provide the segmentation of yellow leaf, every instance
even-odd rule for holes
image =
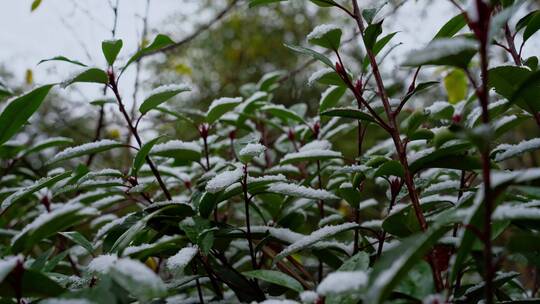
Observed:
[[[458,69],[454,69],[446,75],[443,81],[448,97],[448,101],[452,104],[457,103],[467,97],[468,89],[468,83],[466,75],[462,70]]]
[[[33,84],[33,71],[31,69],[27,69],[25,73],[25,80],[26,84],[30,85]]]

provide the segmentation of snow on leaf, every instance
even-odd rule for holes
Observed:
[[[338,30],[341,28],[336,25],[332,24],[322,24],[317,26],[308,34],[307,38],[308,40],[315,39],[319,39],[329,32],[337,29]]]
[[[142,301],[146,301],[155,298],[166,296],[166,287],[160,277],[142,263],[138,261],[127,258],[123,258],[117,260],[110,269],[109,273],[118,284]]]
[[[308,198],[320,200],[326,200],[337,199],[337,196],[325,190],[321,189],[316,189],[310,188],[303,186],[294,184],[282,183],[275,183],[270,186],[267,190],[268,192],[273,193],[291,196],[298,197]]]
[[[498,146],[494,149],[494,154],[496,152],[495,161],[499,162],[522,154],[526,152],[535,150],[540,149],[540,138],[533,138],[535,139],[526,140],[514,145],[506,144],[502,144]]]
[[[114,264],[118,259],[117,255],[115,254],[104,254],[106,255],[101,255],[96,257],[89,263],[87,267],[88,271],[92,272],[93,273],[102,273],[100,274],[108,273]]]
[[[536,220],[540,219],[540,208],[530,208],[521,206],[509,205],[499,205],[495,210],[492,216],[492,220]]]
[[[317,293],[325,296],[331,294],[337,294],[356,291],[363,287],[367,284],[368,278],[364,271],[337,271],[327,275],[323,280],[317,287]]]
[[[73,147],[68,148],[55,155],[47,164],[51,164],[66,160],[77,157],[89,154],[96,153],[115,148],[123,146],[123,144],[117,141],[106,139],[102,140],[84,144],[79,146]]]
[[[222,172],[218,174],[209,181],[206,186],[206,190],[211,193],[216,193],[227,188],[229,186],[238,181],[243,176],[243,171],[241,167],[237,167],[235,170],[227,171]]]
[[[240,159],[245,159],[248,161],[253,158],[256,157],[260,156],[266,149],[267,148],[263,145],[258,143],[249,143],[239,151],[239,155]]]
[[[278,261],[296,252],[304,249],[315,244],[325,239],[333,236],[339,233],[353,228],[359,226],[354,223],[344,223],[344,224],[332,226],[326,226],[319,229],[309,235],[303,237],[297,241],[293,243],[281,251],[274,259],[274,261]]]
[[[167,262],[167,268],[175,272],[178,272],[184,269],[184,267],[188,265],[188,264],[195,256],[198,252],[198,250],[199,250],[197,246],[192,246],[194,247],[187,247],[183,248],[177,253],[173,256],[170,257]]]

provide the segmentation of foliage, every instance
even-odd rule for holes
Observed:
[[[540,125],[538,57],[523,59],[513,40],[519,36],[525,44],[539,28],[539,10],[516,16],[518,1],[475,1],[459,16],[451,16],[433,39],[403,60],[403,68],[410,69],[409,86],[391,88],[380,69],[381,55],[397,33],[385,33],[380,8],[361,8],[356,1],[306,0],[312,9],[336,11],[353,25],[363,46],[359,63],[343,55],[342,26],[319,25],[293,44],[287,44],[291,55],[315,59],[322,69],[314,73],[308,82],[320,91],[320,106],[313,116],[305,103],[283,104],[275,97],[282,88],[282,72],[268,72],[259,80],[237,90],[239,96],[215,98],[205,110],[173,110],[168,103],[177,95],[189,95],[190,86],[183,84],[162,85],[151,91],[139,106],[136,117],[129,114],[119,86],[123,72],[146,55],[175,44],[170,37],[160,34],[125,60],[118,56],[124,46],[122,40],[103,41],[102,50],[107,66],[96,67],[61,56],[45,60],[72,63],[80,72],[61,84],[47,84],[6,101],[0,115],[0,178],[0,289],[1,303],[157,303],[235,302],[299,303],[479,303],[537,301],[538,280],[529,280],[527,272],[539,272],[540,169],[526,163],[540,147],[540,140],[532,135]],[[103,112],[104,106],[114,102],[133,143],[96,137],[83,143],[68,137],[27,138],[22,135],[36,133],[28,123],[51,91],[82,83],[105,87],[113,99],[92,102]],[[153,132],[143,133],[139,125],[156,116],[183,122],[199,135],[195,140]],[[416,106],[412,101],[438,87],[447,91],[447,100]],[[289,6],[293,0],[251,0],[245,9],[259,9],[267,5]],[[489,49],[501,45],[513,62],[499,65]],[[436,66],[446,72],[420,82],[424,66]],[[533,125],[521,143],[512,136],[516,127]],[[357,151],[341,151],[336,143],[345,139],[353,141]],[[0,95],[12,95],[14,91],[2,83]],[[113,166],[106,166],[102,155],[113,155]],[[508,23],[511,17],[519,19],[515,26]]]

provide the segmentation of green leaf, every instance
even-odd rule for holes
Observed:
[[[154,146],[156,144],[161,140],[163,139],[163,135],[153,139],[142,146],[137,153],[133,161],[132,167],[130,173],[131,176],[137,176],[138,172],[144,164],[146,160],[146,158]]]
[[[382,25],[383,21],[373,24],[369,24],[364,33],[364,39],[365,47],[370,50],[373,50],[374,47],[378,37],[382,32]]]
[[[428,231],[414,235],[401,241],[399,245],[387,252],[382,257],[374,266],[372,272],[370,273],[368,286],[370,286],[367,295],[365,299],[366,303],[372,303],[376,304],[383,303],[390,295],[395,286],[405,277],[410,269],[419,263],[435,242],[445,234],[451,228],[443,226],[433,226]]]
[[[353,108],[335,108],[322,112],[321,115],[322,116],[339,117],[355,119],[370,122],[375,122],[375,119],[368,114],[360,110]]]
[[[151,149],[150,154],[162,157],[166,157],[173,158],[177,161],[181,162],[185,162],[198,161],[202,156],[202,150],[198,143],[194,142],[183,142],[179,140],[173,140],[160,144],[156,145]]]
[[[339,158],[343,158],[341,152],[334,151],[327,149],[316,149],[312,150],[308,150],[304,151],[300,150],[299,152],[290,153],[286,155],[281,159],[280,164],[284,165],[285,164],[297,163],[302,162],[307,162],[320,161]]]
[[[446,23],[441,28],[434,37],[433,39],[449,38],[452,37],[460,31],[467,23],[466,19],[464,15],[465,14],[460,13],[452,18]]]
[[[342,86],[346,86],[345,82],[342,79],[339,74],[332,69],[328,68],[323,69],[319,70],[318,71],[312,74],[308,81],[309,85],[313,85],[316,82],[326,85]]]
[[[318,6],[323,7],[331,7],[336,5],[336,2],[333,0],[310,0],[310,1]]]
[[[346,91],[346,87],[335,86],[331,86],[322,94],[319,105],[319,113],[321,113],[330,108],[333,108],[339,101]]]
[[[354,223],[345,223],[340,225],[330,226],[326,226],[319,229],[310,234],[303,237],[299,239],[287,247],[282,250],[274,259],[274,263],[292,254],[307,248],[312,248],[313,245],[327,238],[332,237],[342,232],[356,228],[358,225]]]
[[[84,219],[99,214],[96,209],[87,207],[79,203],[75,203],[71,204],[66,204],[51,211],[51,212],[42,214],[12,239],[12,252],[20,252],[31,248],[35,244],[43,239],[53,235],[67,228],[75,225]]]
[[[32,146],[27,149],[23,150],[20,154],[24,156],[34,153],[42,151],[49,148],[59,146],[73,144],[73,139],[65,137],[52,137],[41,141],[37,142]]]
[[[19,97],[17,97],[9,102],[0,115],[0,139],[0,145],[3,144],[14,136],[24,125],[28,120],[37,110],[49,92],[53,85],[46,85],[37,88]]]
[[[356,254],[345,261],[338,269],[338,271],[366,271],[369,269],[370,259],[369,255],[367,252],[361,251]]]
[[[125,145],[117,141],[109,140],[99,140],[101,141],[92,142],[84,144],[79,146],[73,147],[68,148],[58,153],[51,159],[46,163],[49,165],[62,161],[78,157],[85,155],[94,154],[109,150],[115,148],[122,147]]]
[[[538,102],[540,99],[540,71],[535,71],[524,81],[520,83],[518,87],[510,99],[511,102],[517,104],[524,109],[534,115],[538,112],[540,112],[540,103]]]
[[[252,8],[261,5],[266,5],[279,2],[287,1],[289,0],[250,0],[249,4],[249,8]]]
[[[167,294],[167,289],[160,277],[142,263],[138,261],[124,258],[117,261],[111,269],[110,274],[113,279],[125,290],[139,299],[141,303],[148,303],[152,299],[165,297]]]
[[[268,105],[261,108],[261,111],[267,112],[273,116],[277,117],[283,121],[295,121],[301,123],[305,123],[304,119],[292,110],[286,108],[282,105]]]
[[[254,270],[241,273],[248,277],[259,279],[270,283],[282,286],[288,288],[297,292],[301,292],[304,290],[302,286],[299,282],[288,275],[278,271],[268,270],[259,270]]]
[[[159,50],[166,47],[174,44],[175,43],[171,38],[167,36],[162,34],[158,34],[150,45],[140,50],[131,57],[123,68],[122,70],[125,70],[129,65],[138,60],[143,56],[149,53],[151,53]]]
[[[336,190],[337,195],[344,199],[351,207],[358,209],[358,208],[360,201],[360,197],[361,199],[360,193],[357,189],[353,188],[353,185],[349,183],[344,183],[340,185],[340,187]]]
[[[102,42],[102,51],[109,65],[112,66],[114,63],[123,45],[123,41],[121,40],[107,40]]]
[[[523,40],[526,41],[534,34],[539,30],[540,30],[540,13],[537,13],[532,16],[527,24],[527,26],[523,34]]]
[[[460,37],[453,38],[443,38],[434,40],[431,42],[423,49],[411,52],[403,65],[410,66],[435,65],[440,65],[453,66],[461,68],[466,68],[472,58],[476,54],[477,48],[477,43],[473,40]]]
[[[334,65],[330,59],[324,55],[311,49],[300,46],[297,46],[285,43],[284,45],[288,48],[295,52],[313,57],[315,59],[320,61],[328,66],[333,69],[334,69]]]
[[[90,68],[80,73],[71,79],[66,81],[62,83],[62,87],[65,88],[75,83],[94,83],[107,84],[109,80],[106,72],[100,69],[96,68]]]
[[[190,91],[191,90],[188,86],[182,85],[166,85],[157,88],[151,92],[149,96],[145,99],[141,105],[140,104],[139,111],[143,114],[145,114],[149,111],[157,107],[178,94],[182,92]]]
[[[337,50],[340,45],[342,33],[341,29],[336,26],[330,25],[320,25],[313,30],[307,37],[309,43],[333,50]]]
[[[41,4],[42,2],[42,0],[34,0],[31,5],[31,12],[35,11]]]
[[[394,160],[391,160],[386,162],[377,169],[374,174],[374,177],[389,176],[395,176],[403,178],[404,176],[404,170],[402,166],[398,161]]]
[[[409,93],[404,97],[402,102],[405,103],[413,96],[418,93],[427,89],[431,87],[439,84],[439,82],[435,81],[431,81],[429,82],[423,82],[416,85],[413,91]]]
[[[53,176],[43,178],[36,181],[31,185],[20,189],[4,199],[1,206],[1,210],[5,210],[14,204],[22,200],[28,199],[32,195],[38,191],[47,187],[51,187],[60,181],[65,179],[71,176],[71,171],[67,171]]]
[[[60,234],[87,250],[87,252],[91,255],[93,255],[93,245],[80,233],[76,231],[71,231],[67,232],[61,232]]]
[[[455,104],[460,101],[465,99],[467,97],[468,89],[468,82],[466,74],[462,70],[458,69],[454,69],[445,76],[443,81],[448,97],[448,99],[451,104]]]
[[[372,51],[375,56],[380,53],[380,52],[391,40],[397,33],[398,32],[394,32],[384,36],[376,42],[374,46]],[[362,69],[365,71],[370,64],[370,61],[368,55],[366,55],[363,60],[362,63]]]
[[[62,61],[70,63],[84,67],[86,67],[88,66],[78,61],[70,59],[64,56],[57,56],[55,57],[41,60],[38,64],[38,65],[49,61]]]
[[[232,110],[242,102],[242,98],[240,97],[234,98],[225,97],[214,100],[206,113],[206,121],[211,124],[220,119],[223,115]]]
[[[41,298],[58,296],[66,291],[63,287],[43,273],[32,269],[25,269],[20,278],[21,282],[21,294],[25,297],[30,297]],[[4,281],[0,283],[0,297],[5,299],[12,298],[16,298],[17,294],[13,287],[17,279],[16,274],[12,272]]]
[[[529,13],[520,19],[517,23],[515,29],[516,33],[527,26],[531,19],[539,15],[540,15],[540,11],[538,10],[536,10]]]

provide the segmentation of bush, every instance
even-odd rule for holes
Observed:
[[[76,64],[82,71],[60,85],[65,88],[88,82],[105,87],[115,98],[92,103],[101,109],[114,102],[134,143],[96,137],[95,141],[74,145],[73,138],[49,137],[22,143],[13,138],[27,130],[26,123],[56,84],[43,85],[6,103],[0,115],[1,203],[1,236],[0,287],[1,303],[145,303],[250,302],[283,303],[443,303],[510,302],[535,298],[538,288],[540,169],[527,164],[523,157],[533,157],[540,144],[536,137],[516,143],[512,136],[516,127],[533,122],[540,126],[538,57],[521,58],[522,45],[539,29],[540,11],[532,10],[511,27],[510,22],[521,2],[472,0],[469,9],[449,19],[429,44],[410,54],[402,63],[412,74],[405,90],[391,90],[380,71],[381,53],[396,34],[383,32],[380,8],[360,8],[356,1],[310,0],[321,9],[335,10],[353,23],[363,46],[359,65],[342,55],[342,27],[320,24],[307,36],[308,46],[286,45],[293,53],[315,59],[323,68],[311,76],[309,83],[325,85],[316,115],[309,117],[307,104],[298,103],[288,108],[273,101],[274,93],[287,76],[282,72],[268,73],[258,83],[242,86],[242,96],[215,99],[206,112],[168,109],[166,101],[191,90],[186,84],[173,84],[155,88],[141,103],[136,118],[129,114],[118,83],[124,71],[146,55],[175,44],[172,38],[158,34],[148,46],[140,49],[122,65],[116,62],[123,40],[103,41],[102,52],[109,66],[97,69],[61,56],[49,60]],[[196,141],[184,141],[162,134],[149,138],[138,126],[153,114],[185,122],[200,134]],[[429,107],[414,107],[410,101],[442,84],[447,91],[448,101],[431,101]],[[355,155],[351,156],[333,147],[347,132],[354,132]],[[129,156],[131,165],[104,169],[100,156],[109,153],[117,159]],[[443,79],[418,80],[424,66],[437,66],[447,71]],[[491,48],[502,47],[513,62],[497,66]],[[250,0],[250,7],[282,2],[273,0]],[[2,84],[0,94],[9,96],[12,92]],[[29,159],[43,159],[37,169]],[[368,141],[377,143],[366,149],[364,143]],[[524,42],[517,49],[515,38]]]

